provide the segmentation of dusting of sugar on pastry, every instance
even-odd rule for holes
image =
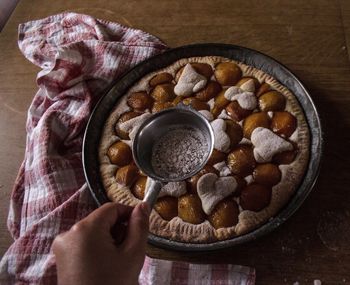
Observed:
[[[231,118],[227,113],[225,109],[223,109],[217,118],[226,119],[231,119]]]
[[[240,87],[243,91],[254,92],[255,92],[255,84],[253,79],[250,79],[248,80],[241,85]]]
[[[214,118],[212,113],[207,110],[200,110],[199,113],[201,113],[209,122],[213,120]]]
[[[298,127],[289,138],[289,140],[294,141],[292,142],[297,142],[298,138]]]
[[[270,118],[274,117],[273,116],[273,111],[268,111],[267,113]]]
[[[214,107],[215,103],[215,99],[214,98],[210,99],[207,103],[209,106],[211,111]]]
[[[314,285],[322,285],[322,284],[321,280],[316,279],[315,281],[314,279]]]
[[[281,164],[279,165],[278,166],[278,167],[280,170],[282,174],[282,179],[284,178],[283,176],[284,172],[285,174],[289,168],[289,165],[287,164]]]
[[[194,68],[188,62],[184,68],[178,82],[174,88],[174,91],[176,95],[181,96],[188,96],[200,90],[206,86],[207,80],[204,76],[196,72]]]
[[[233,86],[229,88],[228,88],[224,94],[224,97],[228,100],[232,101],[237,100],[238,104],[244,109],[249,110],[254,110],[257,106],[257,99],[253,92],[245,91],[238,87],[234,86]]]
[[[153,115],[149,113],[145,113],[141,115],[131,119],[118,125],[121,130],[125,132],[128,132],[129,134],[130,139],[133,140],[135,136],[137,131],[142,124],[144,122],[150,117]]]
[[[242,93],[243,91],[239,88],[241,87],[236,86],[232,86],[226,90],[224,94],[224,96],[227,100],[232,101],[236,100],[237,99],[232,98],[238,94]]]
[[[132,147],[132,141],[130,140],[120,140],[129,146],[131,149]]]
[[[252,142],[248,139],[243,137],[240,143],[241,144],[252,145]]]
[[[254,146],[254,156],[256,161],[260,163],[266,162],[270,162],[273,156],[277,153],[294,149],[291,143],[280,137],[274,133],[270,130],[262,127],[257,127],[252,133],[251,137],[251,141]]]
[[[234,193],[237,187],[237,183],[234,177],[230,176],[226,177],[219,177],[213,173],[208,173],[202,176],[201,176],[197,183],[197,190],[199,198],[201,199],[203,211],[208,215],[211,213],[214,208],[219,202],[233,193]]]
[[[213,121],[212,120],[211,125],[213,129],[214,137],[214,148],[218,150],[223,152],[227,152],[229,150],[230,144],[230,140],[229,136],[225,133],[226,127],[226,122],[222,119],[217,119]]]
[[[185,194],[186,192],[186,182],[184,181],[180,181],[178,182],[170,182],[166,184],[162,187],[160,192],[158,196],[159,197],[167,196],[178,197]],[[147,193],[149,189],[151,179],[149,178],[147,178],[145,189],[145,193]]]
[[[248,185],[252,183],[254,180],[253,176],[251,175],[245,177],[244,178]]]
[[[219,171],[219,175],[222,176],[227,176],[231,175],[231,171],[230,170],[226,164],[226,163],[227,162],[223,161],[218,163],[212,166]]]

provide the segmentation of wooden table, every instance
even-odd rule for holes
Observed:
[[[296,280],[303,284],[312,284],[313,279],[320,279],[326,284],[350,284],[350,278],[350,186],[349,148],[350,144],[350,64],[348,51],[350,47],[350,3],[346,1],[317,0],[307,1],[300,0],[290,1],[223,1],[196,1],[98,0],[57,1],[21,0],[0,36],[0,174],[1,231],[0,240],[0,255],[4,253],[11,241],[5,226],[11,188],[22,159],[25,147],[25,127],[26,111],[37,88],[35,80],[38,69],[23,57],[17,47],[17,25],[22,22],[66,11],[85,13],[144,30],[159,37],[172,47],[193,43],[217,42],[237,44],[259,50],[281,61],[300,77],[308,88],[321,114],[326,142],[323,165],[320,176],[314,190],[297,213],[276,231],[253,243],[214,253],[186,253],[167,251],[149,246],[148,252],[151,256],[200,262],[231,263],[253,266],[257,271],[257,284],[293,284]]]

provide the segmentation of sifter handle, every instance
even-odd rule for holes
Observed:
[[[148,178],[149,179],[150,179],[148,190],[146,193],[144,198],[143,201],[148,203],[151,209],[153,208],[155,203],[157,199],[161,189],[163,185],[163,183],[159,181]]]

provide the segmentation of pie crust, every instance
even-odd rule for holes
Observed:
[[[309,154],[309,129],[303,111],[294,95],[285,87],[272,77],[264,72],[251,66],[226,58],[214,56],[206,57],[199,57],[185,58],[177,61],[165,68],[150,73],[137,82],[117,103],[106,122],[101,137],[99,151],[100,173],[105,190],[110,200],[133,206],[141,202],[132,193],[129,187],[117,183],[115,176],[118,167],[110,162],[107,152],[109,147],[114,143],[120,140],[115,131],[115,125],[121,114],[131,110],[127,103],[127,99],[130,94],[140,91],[152,91],[149,82],[156,74],[163,72],[170,73],[174,79],[177,71],[188,63],[207,63],[214,69],[217,64],[223,62],[232,62],[238,65],[242,72],[242,77],[254,77],[261,83],[266,82],[272,89],[281,93],[286,99],[285,110],[292,114],[297,119],[297,128],[289,138],[296,146],[298,150],[297,155],[292,163],[278,166],[282,174],[280,183],[272,187],[271,201],[268,206],[257,212],[239,208],[238,222],[235,226],[216,229],[206,220],[200,224],[193,224],[185,222],[177,216],[169,221],[163,219],[154,209],[150,217],[150,232],[155,235],[181,242],[190,243],[208,243],[232,238],[254,230],[274,217],[278,212],[289,200],[302,180],[308,164]],[[122,140],[131,147],[131,140]],[[216,80],[213,74],[212,80]],[[245,139],[239,144],[245,143]]]

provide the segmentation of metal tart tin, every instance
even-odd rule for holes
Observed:
[[[149,243],[159,247],[175,250],[190,251],[204,251],[221,249],[249,242],[258,238],[274,230],[288,219],[301,205],[311,191],[318,177],[323,149],[323,141],[322,130],[319,116],[315,106],[307,90],[296,76],[283,65],[274,59],[257,51],[243,47],[233,45],[209,43],[210,44],[197,44],[175,48],[148,59],[142,62],[133,68],[111,85],[106,93],[97,104],[92,113],[87,125],[84,137],[82,155],[85,176],[92,195],[99,206],[109,201],[104,189],[99,172],[98,148],[101,134],[106,120],[121,96],[140,79],[151,72],[167,67],[176,61],[183,58],[207,56],[221,56],[241,62],[259,69],[272,76],[291,91],[295,95],[303,109],[310,131],[310,156],[308,166],[303,179],[297,190],[288,203],[277,215],[255,230],[243,235],[226,240],[203,244],[177,242],[151,234],[149,236]]]

